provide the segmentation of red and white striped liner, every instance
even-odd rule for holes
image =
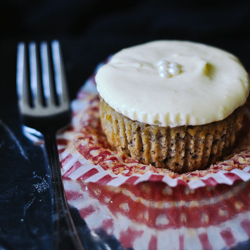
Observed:
[[[158,187],[150,185],[142,184],[131,189],[125,187],[117,188],[111,188],[69,179],[65,179],[64,184],[68,202],[79,210],[82,217],[86,222],[89,228],[94,231],[103,228],[107,233],[116,237],[124,248],[142,249],[146,250],[155,249],[161,250],[182,249],[191,249],[195,250],[210,249],[227,249],[233,247],[241,242],[246,242],[250,237],[250,201],[249,190],[250,184],[245,182],[238,185],[215,188],[208,189],[204,188],[193,190],[193,191],[184,187],[166,189],[166,186]],[[156,199],[154,189],[156,188],[161,197]]]
[[[231,185],[237,180],[249,181],[250,177],[250,122],[249,115],[246,115],[245,122],[245,127],[242,133],[242,142],[235,152],[230,158],[215,165],[205,170],[182,174],[177,174],[167,170],[153,168],[155,167],[140,164],[130,159],[121,159],[116,153],[106,149],[106,146],[103,147],[94,143],[92,138],[100,143],[98,135],[86,139],[91,132],[91,127],[94,123],[98,123],[98,100],[94,77],[91,77],[79,92],[77,99],[72,102],[73,118],[72,117],[73,128],[69,131],[65,132],[58,137],[58,144],[62,168],[62,175],[70,178],[74,180],[80,179],[86,182],[95,182],[102,185],[119,186],[125,183],[136,184],[146,181],[160,181],[165,183],[172,187],[179,185],[184,185],[192,189],[207,186],[215,186],[218,184],[224,184]],[[85,136],[81,144],[75,142],[77,138],[81,138]],[[111,161],[115,162],[114,167],[109,167]],[[95,129],[100,130],[98,125],[94,125]],[[88,109],[93,113],[88,113]],[[99,156],[102,160],[97,159]]]

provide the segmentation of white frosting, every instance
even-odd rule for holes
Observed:
[[[97,88],[101,97],[114,109],[133,120],[153,125],[168,126],[172,127],[184,125],[200,125],[224,119],[228,116],[237,108],[245,103],[249,92],[249,87],[248,74],[235,56],[219,49],[201,44],[179,41],[156,41],[125,49],[114,55],[108,63],[99,69],[96,76]],[[179,65],[180,69],[180,73],[166,78],[160,77],[158,64],[162,59]]]

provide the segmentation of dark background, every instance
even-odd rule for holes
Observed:
[[[51,243],[51,215],[50,192],[47,186],[49,180],[45,161],[36,161],[44,158],[43,153],[40,147],[36,148],[22,134],[18,109],[15,85],[16,69],[16,49],[18,41],[36,41],[57,39],[61,42],[71,99],[75,98],[77,92],[84,82],[93,72],[97,64],[122,48],[158,39],[173,39],[186,40],[204,43],[224,49],[236,55],[242,62],[248,71],[250,71],[250,1],[229,1],[173,0],[41,0],[0,0],[0,249],[50,249]],[[109,245],[112,249],[121,249],[118,243],[108,239]],[[19,143],[29,160],[21,155],[16,139]],[[248,242],[236,247],[236,249],[247,249]],[[90,242],[89,249],[106,249],[96,247]],[[89,238],[88,231],[84,230],[85,238]],[[34,187],[38,184],[40,189]]]
[[[219,47],[233,53],[240,58],[246,68],[250,72],[250,1],[243,0],[231,1],[223,1],[213,0],[207,1],[191,0],[91,0],[0,0],[0,38],[5,41],[11,39],[15,42],[20,40],[49,39],[57,38],[61,40],[62,44],[72,99],[78,89],[93,71],[98,62],[102,61],[109,55],[118,51],[122,48],[158,39],[175,39],[195,41]],[[6,50],[12,45],[4,44]],[[16,47],[11,47],[12,52]]]

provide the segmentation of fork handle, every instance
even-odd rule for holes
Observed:
[[[61,174],[61,169],[57,147],[55,132],[54,131],[48,133],[44,133],[45,146],[49,163],[51,175],[52,198],[53,208],[53,250],[61,250],[65,249],[76,250],[84,250],[80,240],[69,210],[64,191]]]

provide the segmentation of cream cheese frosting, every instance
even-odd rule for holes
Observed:
[[[224,119],[228,116],[237,108],[243,105],[246,101],[249,91],[249,84],[248,75],[244,68],[235,56],[222,50],[207,45],[183,41],[166,41],[156,41],[124,49],[113,56],[110,61],[99,69],[96,76],[97,89],[101,97],[115,110],[131,119],[152,125],[167,126],[172,127],[186,125],[199,125],[206,124]],[[169,65],[178,65],[177,74],[170,75]],[[166,62],[165,74],[162,73],[159,62]]]

